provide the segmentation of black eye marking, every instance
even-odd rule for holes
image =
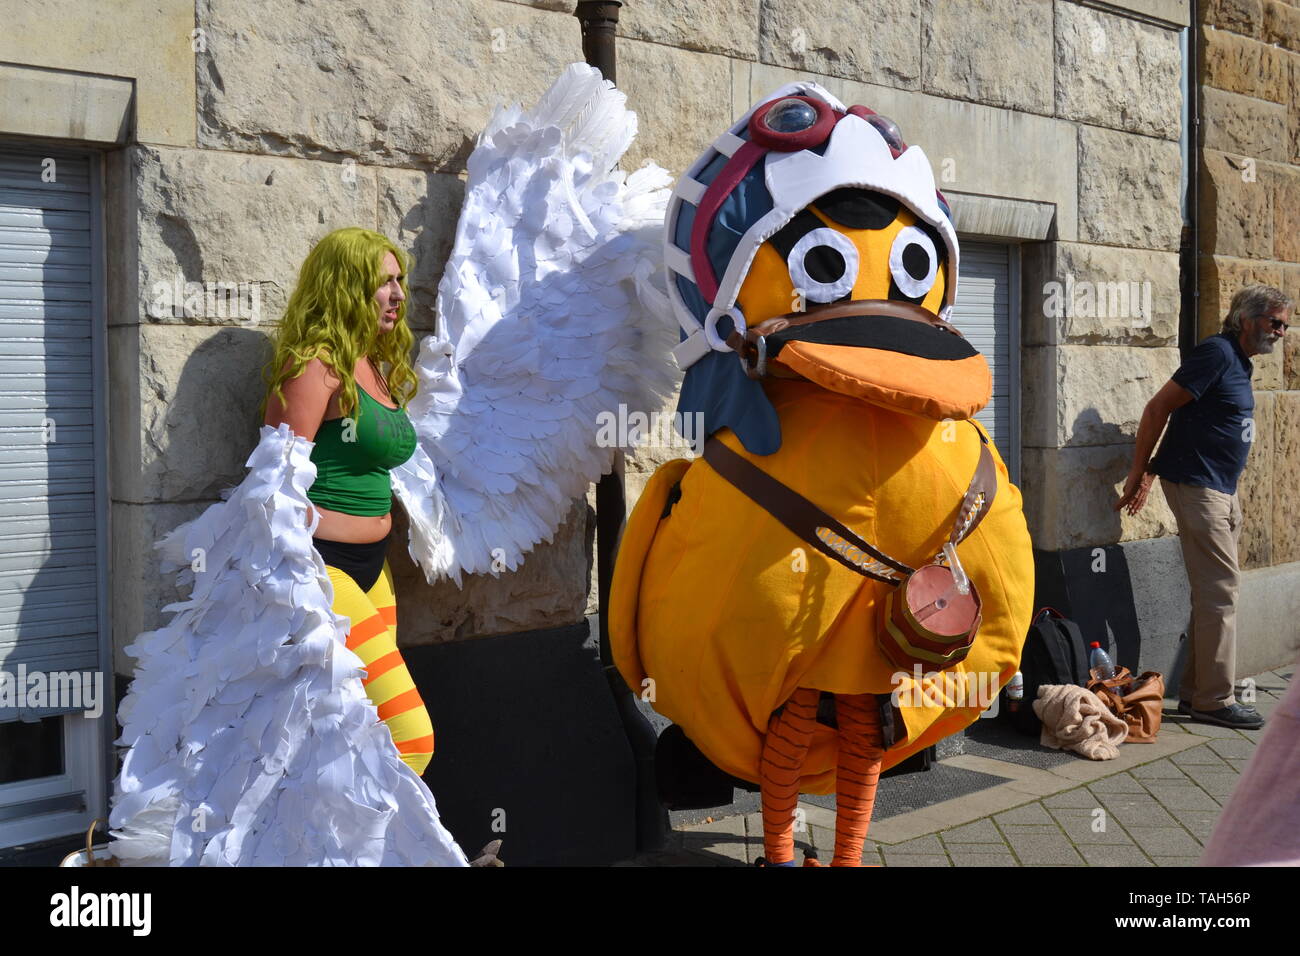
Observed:
[[[921,280],[925,278],[929,272],[930,262],[929,253],[921,246],[917,244],[911,244],[903,251],[903,265],[906,270],[914,279]]]
[[[900,204],[898,200],[878,192],[849,187],[844,187],[826,194],[816,201],[816,208],[837,224],[850,228],[867,229],[882,229],[894,222],[898,215]]]
[[[844,259],[840,252],[829,246],[815,246],[804,258],[805,268],[809,276],[818,282],[827,283],[833,283],[837,281],[844,275],[846,266]]]
[[[783,260],[788,259],[790,253],[795,245],[803,236],[817,228],[822,228],[826,225],[809,210],[805,209],[797,213],[793,219],[783,227],[768,240],[780,255]]]

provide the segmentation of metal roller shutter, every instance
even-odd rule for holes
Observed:
[[[1018,479],[1018,419],[1019,359],[1013,320],[1012,252],[1007,244],[963,241],[961,245],[960,269],[954,323],[986,358],[992,371],[993,391],[991,401],[976,417],[989,432],[1008,467],[1013,480]]]
[[[48,150],[0,148],[0,437],[0,669],[10,672],[97,670],[101,663],[101,575],[104,539],[103,471],[97,466],[95,397],[98,381],[93,212],[98,196],[91,179],[92,165],[85,156]],[[27,718],[69,709],[28,707],[20,715]],[[15,714],[0,710],[0,721]]]

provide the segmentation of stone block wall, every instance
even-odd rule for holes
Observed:
[[[110,399],[115,669],[129,675],[132,664],[121,651],[140,631],[162,625],[161,607],[178,598],[170,579],[160,574],[152,542],[211,503],[246,474],[244,463],[258,439],[263,364],[269,357],[269,339],[311,245],[336,227],[360,225],[386,233],[414,256],[410,322],[417,336],[433,331],[436,289],[460,213],[465,159],[493,106],[507,99],[535,99],[567,63],[581,59],[580,28],[564,4],[527,4],[490,0],[427,5],[396,2],[382,5],[197,0],[152,40],[184,53],[184,67],[167,84],[138,70],[141,108],[158,100],[184,106],[186,137],[142,111],[135,143],[108,157]],[[577,500],[552,543],[542,545],[516,574],[429,586],[406,553],[406,517],[396,508],[392,563],[399,595],[403,646],[574,624],[583,618],[592,557],[589,511]],[[234,303],[187,298],[187,282],[235,288]]]
[[[432,331],[436,287],[458,215],[466,157],[495,103],[534,99],[582,49],[572,0],[463,0],[435,4],[211,0],[162,4],[166,16],[123,15],[121,23],[149,21],[148,46],[166,53],[151,60],[84,8],[58,0],[71,27],[41,55],[0,50],[0,59],[133,77],[139,102],[134,143],[108,156],[110,348],[115,575],[144,586],[120,589],[114,600],[115,646],[162,622],[157,610],[173,597],[148,543],[240,479],[256,437],[267,339],[309,246],[334,227],[357,223],[385,231],[415,255],[411,320],[416,333]],[[1073,0],[877,0],[848,4],[830,0],[627,0],[618,27],[618,77],[641,121],[626,167],[652,158],[675,174],[755,99],[795,77],[812,77],[843,98],[890,114],[929,155],[962,228],[1019,244],[1022,387],[1022,487],[1035,544],[1048,552],[1168,536],[1174,523],[1159,495],[1137,519],[1112,512],[1143,404],[1177,366],[1181,198],[1180,0],[1084,3]],[[1300,242],[1295,239],[1300,179],[1296,6],[1274,0],[1216,0],[1203,4],[1202,311],[1207,317],[1239,282],[1258,276],[1300,292]],[[590,510],[577,501],[562,530],[515,576],[430,589],[395,544],[405,643],[428,643],[574,623],[591,605]],[[1293,332],[1283,353],[1259,364],[1261,443],[1247,478],[1250,566],[1300,560],[1300,536],[1287,521],[1286,477],[1298,468],[1291,425],[1300,414],[1300,338]],[[166,292],[192,282],[233,284],[248,314],[187,309]],[[670,440],[627,462],[629,506],[660,462],[687,452]]]
[[[1202,5],[1202,21],[1199,25],[1201,96],[1200,162],[1199,335],[1217,333],[1232,295],[1245,284],[1259,281],[1281,288],[1300,301],[1300,4],[1268,0],[1210,0]],[[1300,330],[1292,329],[1274,354],[1255,356],[1256,438],[1239,489],[1244,515],[1242,558],[1245,568],[1262,568],[1300,561],[1300,431]]]
[[[1140,516],[1128,517],[1112,510],[1132,459],[1132,444],[1144,405],[1178,366],[1179,248],[1182,220],[1180,133],[1182,128],[1181,57],[1176,23],[1157,24],[1077,4],[1056,2],[1052,40],[1055,115],[1073,122],[1077,135],[1078,240],[1027,244],[1022,251],[1022,482],[1031,532],[1039,549],[1057,551],[1160,537],[1175,530],[1172,517],[1158,490]]]

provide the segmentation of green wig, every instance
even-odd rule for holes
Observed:
[[[273,334],[273,354],[262,374],[269,387],[259,412],[263,421],[272,392],[284,402],[283,383],[298,376],[312,359],[319,357],[343,383],[339,406],[343,415],[352,415],[358,407],[359,397],[353,371],[361,357],[370,356],[385,378],[390,394],[400,407],[405,407],[418,388],[411,357],[415,339],[405,320],[409,298],[406,277],[411,261],[390,239],[380,233],[359,227],[347,227],[333,231],[320,240],[307,255],[277,331]],[[404,296],[393,328],[382,336],[378,330],[380,316],[375,294],[388,277],[383,268],[385,253],[393,253],[403,274],[400,283]]]

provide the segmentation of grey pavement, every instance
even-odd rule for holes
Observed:
[[[938,762],[1002,778],[1006,782],[872,822],[864,850],[863,863],[887,866],[1195,866],[1214,826],[1263,730],[1243,731],[1197,723],[1175,712],[1176,700],[1167,700],[1161,730],[1154,744],[1123,744],[1116,759],[1095,762],[1082,757],[1044,768],[963,753]],[[667,849],[619,864],[649,866],[748,865],[763,853],[761,814],[750,812],[674,828]],[[796,833],[796,864],[810,847],[828,865],[834,847],[834,810],[801,801],[802,819]],[[1293,673],[1285,669],[1254,676],[1256,709],[1267,718],[1287,688]],[[881,780],[882,792],[895,777]]]

